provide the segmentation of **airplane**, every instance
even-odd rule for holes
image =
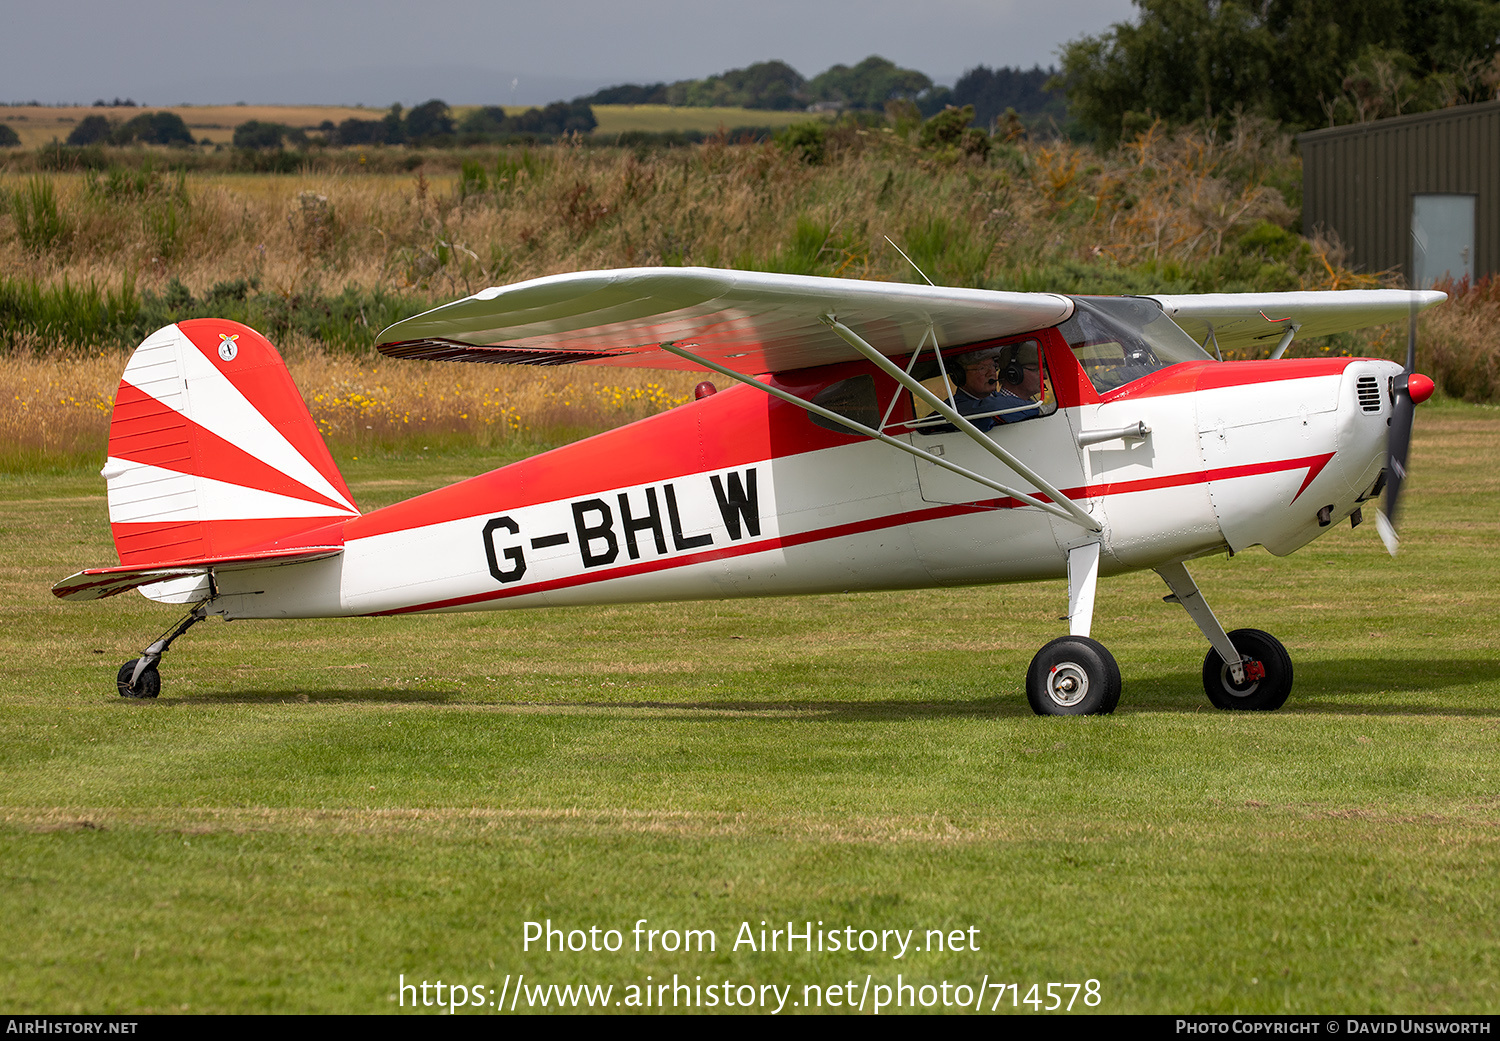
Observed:
[[[661,267],[563,273],[490,289],[398,322],[379,335],[377,350],[394,358],[521,365],[628,366],[706,371],[729,382],[700,382],[691,401],[662,413],[369,513],[360,512],[274,346],[251,328],[223,319],[182,320],[147,337],[128,360],[114,405],[104,475],[119,566],[85,569],[52,587],[65,600],[91,600],[135,589],[156,602],[190,606],[187,616],[117,672],[118,694],[147,699],[160,693],[159,662],[173,641],[211,614],[227,620],[387,615],[1066,580],[1068,632],[1038,650],[1025,677],[1028,703],[1039,716],[1112,713],[1122,692],[1118,662],[1090,633],[1099,578],[1153,569],[1209,642],[1202,678],[1209,701],[1223,710],[1276,710],[1292,691],[1293,663],[1281,642],[1263,630],[1223,628],[1187,569],[1193,559],[1260,546],[1285,556],[1385,495],[1375,526],[1393,555],[1414,409],[1434,391],[1432,380],[1414,371],[1416,313],[1445,299],[1443,292],[1386,290],[1099,297],[981,290],[702,268]],[[1282,358],[1292,340],[1402,320],[1411,322],[1406,366],[1375,358]],[[1224,362],[1222,348],[1274,343],[1270,360]]]

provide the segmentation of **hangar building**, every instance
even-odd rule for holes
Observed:
[[[1332,230],[1351,252],[1349,261],[1355,268],[1370,272],[1401,270],[1411,285],[1423,288],[1444,277],[1478,279],[1500,271],[1500,100],[1307,132],[1298,136],[1303,159],[1303,232],[1310,236],[1320,229]]]

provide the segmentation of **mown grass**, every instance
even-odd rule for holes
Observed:
[[[416,618],[201,625],[170,651],[157,704],[125,703],[111,693],[114,669],[171,621],[171,610],[128,596],[81,607],[52,600],[47,584],[81,566],[112,561],[99,479],[86,471],[8,475],[0,483],[0,645],[10,666],[0,688],[0,979],[15,1011],[388,1011],[399,975],[499,987],[508,972],[539,982],[643,983],[645,975],[786,984],[913,981],[1101,981],[1104,1011],[1488,1012],[1499,997],[1500,683],[1494,467],[1500,412],[1446,402],[1419,411],[1401,558],[1390,560],[1369,528],[1339,529],[1287,560],[1254,551],[1194,568],[1222,620],[1278,632],[1294,655],[1298,686],[1285,710],[1261,717],[1215,713],[1200,692],[1201,638],[1149,574],[1104,584],[1094,633],[1120,658],[1127,691],[1112,718],[1035,719],[1020,688],[1030,654],[1058,632],[1066,592],[1056,585]],[[978,953],[758,955],[729,949],[739,924],[790,921],[863,928],[978,928]],[[449,452],[337,450],[360,504],[381,505],[504,461],[527,449],[507,444]],[[716,954],[523,953],[521,923],[548,918],[562,926],[714,928]]]

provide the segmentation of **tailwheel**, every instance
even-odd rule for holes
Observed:
[[[174,641],[194,625],[207,618],[207,600],[196,606],[172,629],[145,649],[141,656],[122,665],[117,675],[117,690],[121,697],[144,699],[156,698],[159,694],[161,682],[157,666],[162,656]]]
[[[1113,712],[1119,700],[1121,685],[1119,668],[1111,653],[1101,644],[1087,637],[1070,636],[1057,639],[1044,646],[1033,659],[1027,675],[1027,696],[1033,711],[1039,715],[1073,715],[1106,714]]]
[[[1215,707],[1228,710],[1269,711],[1277,709],[1284,704],[1292,688],[1293,672],[1291,660],[1283,645],[1268,633],[1253,629],[1240,629],[1228,634],[1229,640],[1241,654],[1244,673],[1242,681],[1237,681],[1230,667],[1217,650],[1210,649],[1205,659],[1203,669],[1203,681],[1208,698]]]
[[[132,659],[121,666],[117,676],[117,688],[120,696],[139,699],[149,699],[158,697],[160,690],[160,676],[154,662],[147,663],[137,674],[137,666],[141,659]]]

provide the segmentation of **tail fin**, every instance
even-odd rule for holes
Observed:
[[[276,348],[245,325],[222,319],[194,319],[167,326],[146,339],[132,355],[119,386],[111,422],[106,476],[111,526],[121,564],[137,568],[282,554],[293,548],[342,544],[342,523],[359,512]]]

